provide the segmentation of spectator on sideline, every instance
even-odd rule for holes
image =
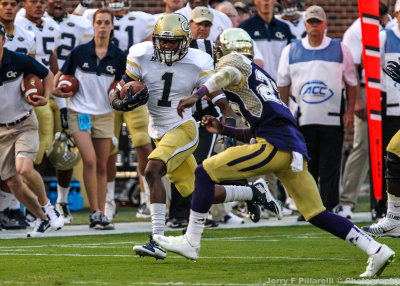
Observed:
[[[179,13],[183,15],[188,19],[190,19],[192,11],[195,7],[199,6],[203,6],[208,7],[213,14],[213,25],[212,25],[209,37],[207,38],[208,40],[215,41],[217,37],[224,29],[232,27],[232,23],[228,16],[225,15],[225,14],[215,10],[208,5],[208,0],[188,0],[188,2],[186,6],[181,9],[177,10],[176,13]]]
[[[88,43],[77,47],[70,53],[61,70],[55,77],[56,82],[62,74],[74,75],[79,83],[79,88],[75,95],[71,97],[68,106],[68,123],[70,131],[82,156],[83,166],[83,174],[85,186],[87,192],[91,210],[89,227],[96,229],[115,229],[113,225],[104,213],[105,209],[107,185],[107,162],[111,145],[111,139],[114,133],[114,112],[108,101],[108,89],[113,82],[121,79],[125,71],[126,54],[110,41],[114,26],[113,21],[113,12],[105,7],[95,11],[93,19],[94,39]],[[68,96],[57,93],[56,96]]]
[[[233,27],[237,27],[239,25],[240,21],[239,15],[237,11],[232,3],[227,1],[224,1],[222,2],[216,6],[216,10],[221,12],[228,16],[230,18]]]
[[[114,137],[118,139],[120,134],[122,120],[126,123],[133,146],[134,145],[137,156],[138,164],[138,177],[140,185],[140,202],[136,216],[140,218],[150,218],[150,212],[148,208],[149,200],[149,190],[147,182],[144,177],[144,169],[147,163],[147,158],[152,150],[151,141],[147,131],[148,121],[148,115],[145,107],[141,107],[131,112],[114,111]],[[107,1],[107,7],[113,11],[114,16],[113,21],[118,29],[114,29],[113,34],[112,42],[127,53],[132,45],[147,40],[151,40],[151,35],[153,31],[155,22],[153,15],[139,11],[129,11],[130,7],[125,7],[126,1],[122,0]],[[117,169],[116,165],[116,161],[118,150],[118,146],[113,146],[107,164],[107,194],[106,199],[105,214],[111,222],[116,213],[115,192],[115,181]],[[83,12],[83,16],[93,22],[93,15],[97,9],[88,9]]]
[[[349,48],[339,41],[325,36],[325,30],[327,26],[326,15],[322,7],[314,5],[306,9],[306,27],[307,35],[305,39],[295,41],[283,49],[279,65],[277,85],[283,102],[287,104],[290,95],[295,97],[300,109],[299,124],[300,130],[304,135],[310,160],[309,169],[315,180],[319,184],[322,201],[327,210],[331,211],[338,204],[342,149],[343,141],[343,128],[349,128],[353,126],[354,117],[354,105],[357,94],[357,77]],[[346,111],[342,110],[343,103],[342,88],[346,87]]]
[[[239,17],[239,24],[244,21],[248,19],[252,16],[252,12],[250,6],[247,2],[242,1],[238,1],[234,3],[234,7],[235,7],[238,13]]]
[[[53,87],[53,75],[48,69],[29,56],[10,51],[3,46],[6,40],[6,30],[0,23],[0,72],[1,76],[0,97],[2,104],[0,108],[0,168],[1,180],[5,182],[17,199],[36,216],[33,230],[28,233],[28,237],[42,237],[50,228],[57,230],[63,227],[64,221],[47,197],[42,177],[33,167],[33,162],[36,157],[39,148],[38,125],[36,117],[32,110],[32,106],[41,106],[46,105]],[[37,95],[22,97],[20,88],[23,78],[29,74],[34,74],[43,80],[43,95]]]

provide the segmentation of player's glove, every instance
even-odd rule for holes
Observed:
[[[64,130],[68,129],[68,125],[67,114],[68,116],[67,108],[61,108],[60,111],[61,126],[63,130]]]
[[[87,8],[88,6],[94,2],[94,0],[81,0],[81,4],[82,6]]]
[[[132,95],[132,92],[133,86],[129,86],[129,87],[126,92],[125,98],[123,100],[119,99],[114,99],[112,103],[112,107],[117,110],[126,111],[130,111],[138,107],[147,103],[149,97],[147,89],[148,88],[144,88],[137,92],[136,94]]]
[[[383,69],[385,73],[395,81],[399,83],[400,83],[400,67],[399,63],[398,63],[394,61],[389,61],[386,67],[384,68]]]

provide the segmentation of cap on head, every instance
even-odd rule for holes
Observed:
[[[307,21],[311,19],[316,19],[320,21],[326,21],[326,16],[325,12],[322,7],[316,5],[312,5],[314,6],[311,6],[306,9],[306,13],[305,20]]]
[[[242,10],[246,13],[251,14],[251,10],[250,6],[247,2],[239,1],[234,3],[234,7],[237,9],[241,9]]]
[[[211,22],[212,24],[214,15],[213,14],[207,7],[203,6],[198,6],[192,10],[192,12],[190,20],[196,23],[200,23],[206,21]]]

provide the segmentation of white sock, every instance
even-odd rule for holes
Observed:
[[[200,246],[201,237],[204,230],[205,224],[205,222],[208,216],[208,213],[199,213],[192,210],[190,210],[189,222],[187,230],[185,234],[185,235],[188,239],[190,243],[193,247],[197,247]]]
[[[378,252],[378,251],[382,245],[383,244],[381,244],[377,242],[367,234],[362,231],[356,226],[354,225],[350,231],[347,235],[345,240],[349,242],[358,247],[365,252],[370,256]]]
[[[9,194],[11,195],[9,206],[9,207],[11,210],[18,209],[20,209],[20,203],[17,199],[13,194]]]
[[[145,197],[143,201],[142,200],[141,198],[141,203],[146,203],[148,207],[150,203],[150,191],[147,181],[144,176],[141,175],[144,188],[144,191]]]
[[[57,203],[67,203],[68,201],[68,196],[70,188],[70,187],[63,188],[65,187],[63,187],[58,184],[57,185]]]
[[[115,180],[113,181],[107,182],[107,187],[106,198],[106,202],[112,202],[114,200],[115,192]]]
[[[150,206],[151,217],[152,227],[152,232],[153,234],[157,234],[164,235],[165,222],[166,210],[166,204],[156,203],[152,203]]]
[[[253,196],[253,192],[251,188],[252,187],[244,186],[224,186],[226,193],[226,197],[224,202],[240,201],[244,201],[251,200]]]
[[[12,196],[12,194],[11,193],[7,193],[1,190],[0,191],[0,211],[3,211],[9,207]]]

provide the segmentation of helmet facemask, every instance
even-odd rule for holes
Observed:
[[[190,28],[187,19],[183,15],[172,13],[174,14],[168,14],[164,16],[158,20],[154,30],[153,37],[153,45],[155,57],[160,61],[168,65],[172,65],[172,63],[181,60],[187,54],[190,43],[190,35],[191,37]],[[179,47],[175,50],[165,50],[162,48],[161,41],[179,41]]]

